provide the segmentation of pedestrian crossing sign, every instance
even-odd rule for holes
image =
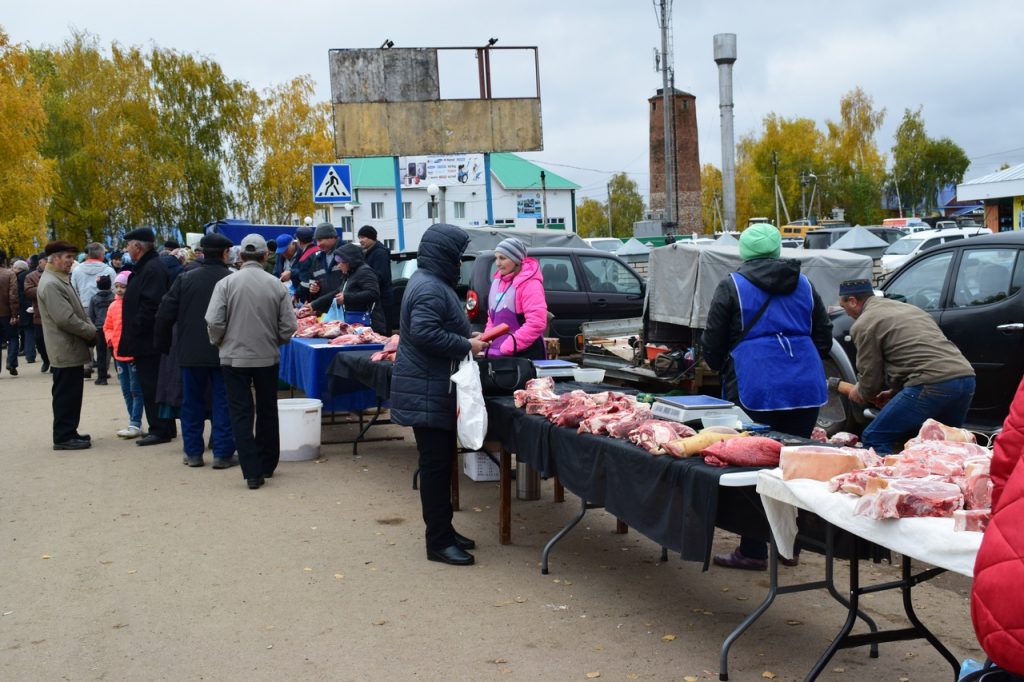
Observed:
[[[346,203],[352,201],[351,179],[350,166],[346,164],[312,164],[312,176],[313,198],[314,203],[323,204]]]

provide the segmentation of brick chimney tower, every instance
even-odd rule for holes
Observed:
[[[695,96],[675,89],[672,95],[673,108],[670,114],[670,124],[674,139],[675,161],[675,214],[678,227],[675,232],[679,234],[698,233],[703,232],[701,205],[700,169]],[[662,90],[658,89],[656,95],[649,98],[650,118],[649,162],[650,174],[650,212],[666,214],[665,170],[663,98]]]

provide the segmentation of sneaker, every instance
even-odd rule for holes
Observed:
[[[229,457],[225,458],[215,458],[212,467],[214,469],[227,469],[238,465],[238,460],[234,457]]]
[[[108,385],[108,382],[106,378],[97,378],[94,382],[95,385],[100,385],[104,386]]]
[[[13,376],[18,376],[18,372],[17,368],[13,367],[8,368],[8,369],[12,377]]]
[[[205,463],[202,456],[193,456],[183,455],[183,464],[184,464],[190,467],[203,467]]]
[[[128,439],[133,439],[142,435],[142,431],[140,427],[132,426],[131,425],[116,432],[116,434],[119,438]]]
[[[718,566],[747,570],[758,571],[765,571],[767,568],[767,560],[763,559],[754,559],[744,556],[737,547],[734,551],[728,554],[715,555],[713,558],[713,563]]]

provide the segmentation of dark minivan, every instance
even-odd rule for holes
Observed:
[[[583,322],[598,320],[638,317],[642,315],[645,290],[645,282],[632,268],[614,254],[589,248],[538,247],[529,249],[529,256],[538,260],[543,279],[549,313],[553,316],[550,325],[551,332],[560,339],[562,353],[570,353],[575,347],[575,339]],[[475,330],[482,330],[487,321],[488,295],[496,268],[494,251],[485,251],[477,254],[472,267],[466,301],[470,320]]]
[[[974,368],[977,376],[977,387],[968,417],[969,424],[990,430],[1002,424],[1024,371],[1024,262],[1024,232],[1009,232],[946,243],[922,252],[893,273],[881,287],[886,297],[916,305],[931,314],[945,335],[957,346]],[[848,334],[852,321],[844,312],[833,317],[833,336],[842,344],[852,362],[857,354]]]

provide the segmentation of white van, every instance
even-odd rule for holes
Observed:
[[[616,252],[624,243],[621,239],[610,237],[598,237],[594,238],[586,238],[585,240],[591,247],[595,249],[612,253]]]
[[[971,228],[962,228],[935,230],[925,230],[912,233],[894,242],[886,249],[881,258],[881,264],[883,275],[887,275],[900,267],[920,252],[938,245],[952,241],[982,235],[991,234],[991,231],[983,227],[973,227]]]

